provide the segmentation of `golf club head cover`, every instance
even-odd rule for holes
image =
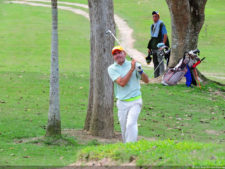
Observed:
[[[163,43],[158,43],[157,46],[159,48],[164,47],[166,45]]]

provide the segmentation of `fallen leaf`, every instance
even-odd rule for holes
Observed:
[[[0,99],[0,103],[7,103],[5,101],[1,100]]]
[[[22,143],[23,141],[24,140],[20,140],[16,141],[16,143]]]
[[[152,122],[157,123],[159,122],[156,120],[152,120]]]
[[[183,130],[179,127],[175,127],[174,129]]]
[[[130,162],[134,161],[136,159],[135,156],[130,156],[129,161]]]
[[[203,123],[209,123],[209,121],[205,119],[201,119],[200,122]]]
[[[30,158],[30,156],[23,156],[23,158]]]
[[[213,154],[210,159],[213,160],[217,159],[216,158]]]

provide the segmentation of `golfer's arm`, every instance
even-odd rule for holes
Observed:
[[[141,80],[145,82],[145,83],[149,83],[149,79],[147,75],[143,72],[141,76]]]
[[[132,69],[131,68],[127,74],[125,74],[127,75],[122,78],[122,77],[117,78],[116,81],[117,84],[123,87],[127,84],[131,77],[134,70]]]
[[[164,34],[163,41],[164,44],[166,44],[167,38],[167,34]]]

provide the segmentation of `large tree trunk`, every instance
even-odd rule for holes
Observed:
[[[88,3],[89,7],[89,11],[91,26],[91,55],[90,78],[89,101],[87,115],[84,129],[88,131],[93,135],[108,138],[114,137],[114,130],[113,107],[113,84],[111,80],[108,75],[107,69],[109,65],[113,63],[113,58],[111,55],[111,50],[115,41],[104,34],[108,28],[115,34],[115,26],[113,8],[113,4],[112,0],[89,0]]]
[[[166,0],[170,11],[171,16],[172,32],[172,50],[171,57],[169,65],[169,67],[174,67],[183,56],[185,51],[188,51],[197,48],[198,40],[199,33],[201,29],[204,22],[205,15],[204,13],[205,7],[207,0]]]
[[[51,61],[51,65],[50,84],[50,101],[49,105],[48,122],[46,133],[46,136],[54,136],[61,135],[61,122],[60,117],[59,98],[59,77],[58,58],[58,39],[57,20],[57,0],[52,0],[52,32]]]

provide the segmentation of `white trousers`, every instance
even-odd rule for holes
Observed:
[[[122,134],[122,138],[124,143],[131,142],[136,142],[137,140],[138,132],[138,128],[137,123],[138,117],[141,111],[142,103],[142,99],[138,99],[138,100],[128,102],[124,101],[117,100],[118,114],[118,116],[120,124]]]

